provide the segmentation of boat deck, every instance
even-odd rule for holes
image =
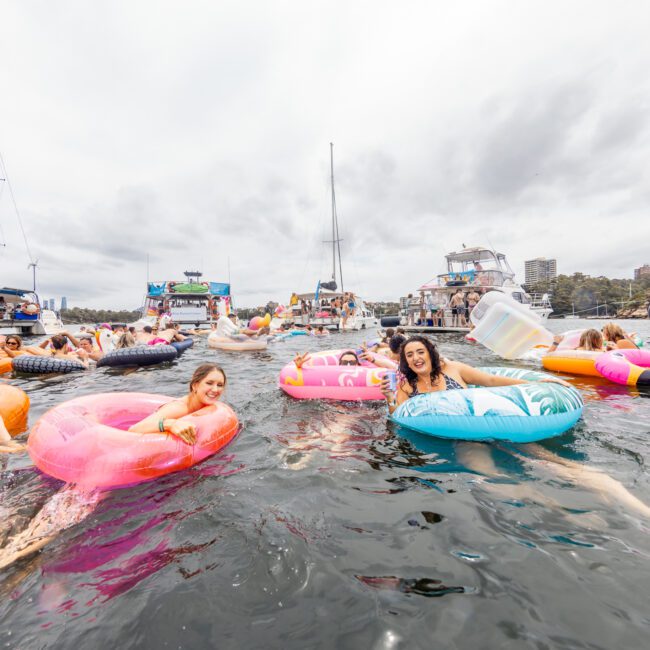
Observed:
[[[409,326],[399,326],[407,332],[412,333],[454,333],[465,334],[471,331],[469,327],[436,326],[419,326],[411,325]]]

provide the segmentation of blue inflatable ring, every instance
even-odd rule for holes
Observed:
[[[471,387],[465,390],[449,390],[417,395],[403,403],[392,414],[391,419],[400,425],[422,433],[443,438],[480,441],[503,440],[521,443],[533,442],[559,435],[574,426],[581,416],[584,405],[581,396],[576,390],[557,383],[538,383],[540,379],[553,377],[545,373],[513,368],[488,367],[479,369],[490,374],[526,380],[534,383],[497,387]]]

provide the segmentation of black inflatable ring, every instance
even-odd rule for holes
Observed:
[[[54,357],[37,355],[22,355],[13,359],[12,366],[15,371],[20,373],[41,374],[67,373],[86,370],[87,368],[79,362]]]
[[[172,345],[140,345],[132,347],[115,350],[107,353],[97,361],[97,367],[147,366],[174,360],[177,356],[177,351]]]

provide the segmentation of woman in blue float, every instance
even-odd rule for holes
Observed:
[[[650,518],[650,507],[628,491],[621,483],[593,467],[564,458],[543,445],[534,443],[517,445],[505,444],[488,445],[464,441],[472,438],[461,435],[453,427],[440,435],[440,431],[431,431],[407,421],[408,417],[400,417],[399,410],[420,396],[436,393],[452,397],[444,391],[458,391],[458,397],[465,397],[467,384],[491,387],[511,387],[534,383],[515,377],[496,376],[462,363],[441,358],[434,344],[424,337],[413,336],[403,344],[400,351],[400,373],[403,377],[396,390],[391,392],[388,378],[381,385],[393,420],[417,431],[453,439],[454,471],[469,471],[490,480],[490,492],[506,499],[529,499],[544,503],[548,506],[560,508],[561,504],[544,496],[526,482],[515,484],[492,482],[496,479],[510,478],[508,473],[496,466],[493,451],[510,458],[529,467],[541,464],[552,472],[555,477],[594,491],[607,501],[616,501],[644,517]],[[582,401],[576,391],[564,381],[538,373],[534,373],[538,382],[547,382],[547,388],[559,383],[558,389],[571,391],[566,396],[569,404],[580,405],[574,414],[576,420],[582,410]],[[506,417],[479,416],[474,412],[470,415],[451,415],[451,422],[457,426],[465,421],[465,432],[477,426],[479,418],[505,421]],[[512,369],[516,373],[526,375],[527,371]],[[473,440],[495,439],[487,437]],[[512,436],[504,440],[515,440]]]
[[[391,417],[398,423],[421,432],[442,437],[472,440],[508,440],[516,442],[529,442],[543,439],[564,432],[576,423],[581,414],[583,405],[579,394],[567,383],[542,373],[512,368],[496,368],[476,369],[466,364],[441,358],[434,344],[425,337],[413,336],[403,344],[400,351],[399,367],[402,380],[395,391],[391,390],[387,379],[382,383],[382,391],[387,401]],[[541,381],[547,386],[538,386]]]

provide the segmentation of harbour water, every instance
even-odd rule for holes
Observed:
[[[63,531],[38,554],[0,572],[0,646],[15,649],[109,647],[136,648],[542,648],[646,648],[650,578],[650,522],[633,499],[650,505],[650,482],[646,468],[650,447],[650,393],[592,378],[571,378],[585,398],[584,418],[573,431],[533,448],[437,440],[389,425],[383,405],[292,400],[277,389],[277,374],[296,352],[329,347],[357,347],[367,334],[345,333],[322,340],[299,336],[270,346],[267,352],[244,354],[210,350],[202,339],[175,364],[130,372],[105,370],[41,379],[13,379],[31,398],[30,424],[51,407],[73,397],[97,392],[140,391],[181,396],[195,367],[205,360],[217,360],[229,374],[226,398],[240,416],[242,432],[222,453],[191,469],[151,482],[106,493],[81,521]],[[0,458],[1,545],[22,528],[64,486],[36,471],[25,452]],[[457,335],[436,336],[443,355],[475,365],[511,365]],[[599,326],[599,321],[549,321],[554,331]],[[650,339],[650,321],[629,321],[623,325]]]

